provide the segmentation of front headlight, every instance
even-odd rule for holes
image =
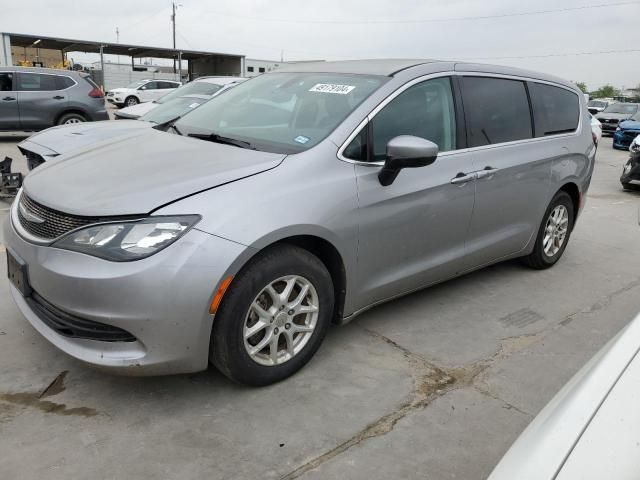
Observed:
[[[200,216],[196,215],[176,216],[167,217],[157,216],[129,222],[107,223],[90,226],[73,232],[52,244],[53,247],[75,251],[112,261],[120,262],[138,260],[154,254],[170,245],[183,235],[200,220]]]
[[[632,142],[629,148],[629,151],[633,153],[640,153],[640,136],[636,136],[636,137]]]

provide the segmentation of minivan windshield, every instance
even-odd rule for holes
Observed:
[[[255,149],[278,153],[296,153],[309,149],[325,138],[365,99],[388,79],[381,76],[327,73],[280,73],[276,72],[255,77],[214,98],[199,108],[188,113],[175,124],[180,134],[213,140],[222,137],[242,142]]]
[[[617,103],[609,106],[601,113],[629,114],[635,114],[638,110],[638,105],[634,104]]]
[[[214,83],[209,82],[202,80],[204,81],[193,81],[175,89],[172,89],[171,92],[153,102],[162,104],[174,99],[177,98],[192,94],[207,95],[212,95],[224,86]]]

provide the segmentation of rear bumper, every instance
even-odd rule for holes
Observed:
[[[6,246],[27,264],[29,284],[50,307],[54,318],[43,318],[46,314],[33,302],[44,303],[36,297],[24,297],[12,284],[10,290],[18,308],[35,329],[51,343],[69,355],[92,366],[126,375],[152,375],[194,372],[208,368],[209,344],[213,318],[208,309],[220,279],[228,275],[229,266],[245,251],[246,247],[194,229],[165,250],[143,260],[119,263],[107,261],[74,252],[29,243],[19,237],[8,218],[3,227]],[[72,328],[88,328],[115,327],[116,331],[130,334],[130,338],[122,337],[97,340],[95,335],[74,335],[74,331],[64,331],[72,321]],[[61,327],[57,322],[61,317],[64,322]]]

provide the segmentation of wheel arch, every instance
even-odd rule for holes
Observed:
[[[571,197],[574,210],[574,224],[580,210],[582,201],[580,191],[576,183],[572,182],[567,182],[557,191],[563,191],[567,193]]]
[[[66,108],[59,113],[56,117],[54,121],[54,125],[58,125],[58,123],[63,116],[65,115],[75,113],[73,114],[78,114],[84,117],[86,121],[90,121],[90,117],[87,113],[87,112],[80,108],[74,107],[70,108]]]

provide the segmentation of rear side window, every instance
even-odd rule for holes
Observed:
[[[497,78],[475,77],[464,77],[462,81],[463,87],[463,96],[465,113],[468,123],[469,145],[473,147],[532,138],[533,134],[528,97],[524,82]]]
[[[51,75],[32,73],[24,73],[20,72],[18,76],[18,91],[54,91],[59,89],[56,83],[57,76]]]
[[[0,72],[0,91],[13,91],[14,88],[13,85],[14,74],[11,72]]]
[[[537,137],[562,133],[567,133],[575,131],[578,126],[580,109],[578,96],[568,90],[562,88],[549,85],[530,82],[529,87],[534,113],[536,135]]]
[[[70,87],[74,85],[75,83],[71,78],[64,76],[55,76],[55,83],[56,81],[57,90],[62,90]]]

